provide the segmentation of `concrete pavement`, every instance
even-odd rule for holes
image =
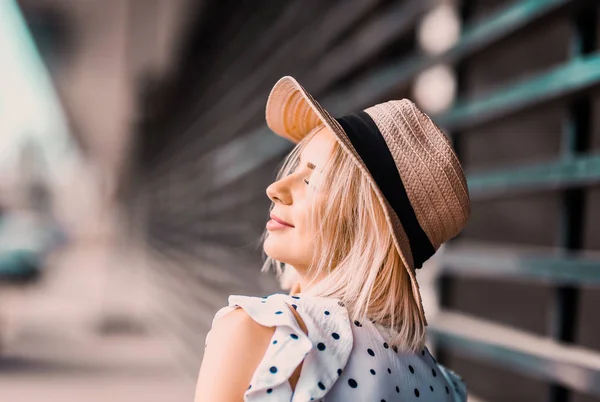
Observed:
[[[146,296],[144,282],[132,256],[118,253],[108,243],[72,246],[49,261],[46,275],[41,283],[26,289],[0,289],[0,315],[5,346],[0,356],[0,401],[37,402],[70,402],[193,401],[195,380],[185,373],[171,343],[163,336],[147,328],[143,303]],[[114,323],[107,327],[110,331],[99,330],[108,321]]]

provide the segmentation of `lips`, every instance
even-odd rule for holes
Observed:
[[[283,225],[290,227],[294,227],[295,226],[279,218],[273,214],[270,214],[270,218],[275,221]]]

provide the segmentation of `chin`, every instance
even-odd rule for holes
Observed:
[[[263,245],[263,249],[266,255],[271,258],[282,262],[287,263],[287,259],[285,254],[285,245],[279,243],[283,243],[279,239],[275,239],[272,235],[268,235],[270,236],[264,241]]]
[[[294,265],[300,260],[297,255],[290,254],[290,251],[294,249],[290,242],[285,240],[286,239],[279,238],[275,235],[276,236],[270,236],[264,241],[263,245],[263,249],[266,255],[271,258],[278,261],[282,262],[286,264]]]

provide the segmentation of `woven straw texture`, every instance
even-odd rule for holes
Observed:
[[[407,98],[379,104],[364,110],[373,120],[382,134],[391,153],[418,221],[436,250],[445,242],[458,234],[464,227],[470,216],[470,200],[464,172],[448,139],[429,117]],[[266,112],[267,126],[277,134],[296,144],[316,126],[323,124],[336,136],[343,149],[351,155],[356,164],[367,177],[381,204],[392,232],[395,245],[411,279],[413,292],[423,319],[427,324],[424,312],[411,250],[407,236],[398,217],[384,196],[340,125],[294,78],[288,76],[281,79],[275,84],[267,101]]]

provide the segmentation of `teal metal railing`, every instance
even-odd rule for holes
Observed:
[[[325,95],[322,103],[334,116],[361,109],[387,95],[408,88],[421,71],[442,62],[456,67],[459,79],[459,98],[451,109],[433,119],[449,133],[459,150],[465,132],[476,136],[474,128],[494,124],[508,117],[553,103],[565,104],[566,111],[561,154],[552,160],[491,171],[468,174],[468,182],[473,202],[492,200],[535,192],[560,193],[562,198],[561,219],[558,247],[554,249],[523,247],[483,246],[467,242],[450,243],[443,255],[442,301],[447,278],[457,277],[505,279],[551,284],[554,288],[552,311],[545,335],[535,334],[452,310],[450,305],[442,305],[442,312],[431,322],[430,335],[440,347],[495,364],[533,378],[542,379],[551,384],[550,401],[569,401],[573,391],[600,396],[600,352],[573,344],[581,287],[600,284],[600,254],[582,251],[586,190],[600,183],[600,154],[589,151],[592,116],[592,93],[600,85],[600,56],[595,41],[599,2],[580,0],[522,0],[480,20],[467,22],[459,41],[444,53],[433,56],[417,53],[377,68],[351,82],[342,89]],[[470,98],[464,90],[465,67],[471,58],[516,36],[525,36],[533,26],[567,18],[572,24],[571,55],[563,64]],[[210,188],[198,197],[197,208],[205,208],[209,216],[242,207],[256,196],[244,188],[242,194],[222,196],[219,191],[289,150],[290,144],[276,136],[263,126],[202,155],[197,162],[198,178],[210,177]],[[239,227],[231,227],[231,233],[239,231]],[[246,112],[251,118],[256,114]]]

